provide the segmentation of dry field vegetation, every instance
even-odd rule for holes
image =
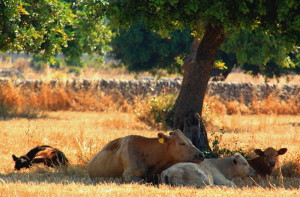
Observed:
[[[284,179],[283,187],[279,180],[271,179],[272,186],[267,185],[264,181],[260,180],[253,181],[247,178],[234,180],[238,187],[233,188],[219,187],[208,187],[201,189],[182,187],[171,187],[163,185],[155,186],[150,185],[126,184],[119,180],[104,179],[101,183],[92,183],[87,174],[87,165],[90,159],[107,143],[116,138],[132,134],[154,137],[162,130],[151,122],[152,117],[147,113],[150,107],[147,99],[136,98],[134,102],[129,102],[114,95],[105,95],[101,93],[83,92],[76,93],[62,89],[50,89],[46,86],[38,92],[17,88],[11,85],[0,87],[0,101],[4,104],[0,108],[10,111],[14,117],[0,118],[0,154],[1,158],[0,167],[0,196],[98,196],[193,196],[229,196],[233,197],[248,196],[300,196],[300,106],[295,100],[288,103],[282,103],[271,97],[262,102],[254,102],[251,107],[235,102],[222,103],[215,98],[206,98],[204,110],[210,143],[217,139],[220,149],[225,148],[231,150],[241,149],[248,156],[253,157],[253,149],[258,148],[264,149],[270,146],[276,148],[287,147],[289,152],[280,157]],[[61,149],[66,155],[72,164],[66,169],[54,169],[42,166],[37,166],[17,172],[13,170],[14,164],[11,155],[15,154],[19,156],[28,152],[32,148],[43,143]],[[153,124],[145,124],[144,119]]]

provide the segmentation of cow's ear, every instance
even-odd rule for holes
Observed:
[[[17,159],[19,158],[14,155],[12,155],[13,160],[15,161],[19,160]]]
[[[237,164],[239,159],[240,159],[240,155],[238,154],[236,154],[234,155],[233,164],[237,165],[235,164]]]
[[[173,136],[177,134],[182,134],[181,130],[178,129],[169,133],[170,136]]]
[[[257,155],[262,156],[264,155],[264,152],[260,149],[255,149],[254,151]]]
[[[168,141],[168,137],[162,133],[160,133],[162,132],[158,133],[158,142],[163,144],[164,143]]]
[[[282,155],[286,153],[287,152],[287,148],[281,148],[281,149],[277,151],[278,155]]]

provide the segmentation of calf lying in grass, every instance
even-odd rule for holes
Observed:
[[[277,171],[276,177],[280,178],[282,186],[283,184],[283,177],[282,175],[280,163],[278,158],[279,156],[284,154],[287,152],[287,148],[282,148],[278,150],[273,149],[275,148],[270,147],[263,151],[261,149],[257,149],[253,151],[260,157],[248,160],[249,165],[254,169],[256,170],[257,174],[258,175],[267,181],[270,186],[270,177],[273,173],[276,169]]]
[[[242,177],[251,176],[255,175],[255,171],[250,167],[245,158],[242,155],[239,154],[229,157],[213,159],[206,159],[201,163],[193,163],[187,162],[179,163],[174,165],[162,172],[161,177],[163,183],[168,184],[175,186],[190,186],[201,187],[209,185],[235,186],[234,182],[230,180],[236,177]]]
[[[12,157],[15,163],[15,167],[14,168],[15,170],[19,170],[22,168],[29,168],[35,163],[42,163],[48,167],[52,167],[62,165],[68,165],[68,160],[64,154],[64,153],[57,149],[50,146],[44,145],[42,146],[38,146],[30,150],[27,154],[20,157],[18,157],[14,155],[12,155]]]

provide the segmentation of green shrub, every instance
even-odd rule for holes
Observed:
[[[224,134],[224,130],[220,129],[221,133],[221,134],[218,135],[216,132],[212,131],[211,136],[212,141],[211,142],[211,151],[208,151],[204,152],[205,156],[205,158],[212,158],[227,157],[231,156],[237,153],[238,153],[244,156],[245,158],[246,153],[239,147],[238,147],[234,150],[230,150],[226,148],[221,148],[221,146],[222,138]],[[238,142],[236,140],[236,146]]]
[[[64,59],[62,58],[57,57],[53,57],[49,60],[50,64],[50,68],[58,69],[62,69],[66,67],[66,63]]]
[[[47,68],[49,67],[49,63],[41,56],[43,55],[34,55],[30,63],[30,67],[31,67],[37,71],[43,71]]]
[[[163,95],[155,96],[149,95],[143,102],[140,109],[136,110],[137,116],[138,114],[139,119],[145,122],[149,125],[161,129],[166,129],[170,127],[167,125],[166,118],[168,115],[173,109],[174,104],[176,100],[176,96],[172,94],[161,94]]]
[[[77,76],[79,76],[81,73],[81,68],[79,67],[70,67],[69,69],[69,73],[73,73]]]
[[[156,127],[160,129],[169,129],[173,126],[173,121],[175,106],[176,99],[178,95],[176,94],[162,94],[157,96],[149,95],[145,100],[144,98],[143,103],[140,108],[141,109],[136,110],[137,116],[138,114],[139,119],[145,122],[151,126]],[[207,125],[211,122],[213,118],[216,114],[212,113],[212,109],[209,107],[211,106],[206,103],[204,103],[203,110],[203,116],[202,116],[204,124]]]

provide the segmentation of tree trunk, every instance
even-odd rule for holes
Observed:
[[[198,46],[197,50],[195,54],[194,61],[185,62],[183,66],[183,80],[180,92],[175,104],[175,110],[173,128],[182,130],[192,141],[194,145],[198,148],[202,150],[210,150],[206,131],[201,117],[205,93],[213,66],[215,57],[218,49],[225,39],[225,35],[222,26],[217,26],[207,25],[205,29],[205,33],[201,41],[194,40],[193,45],[197,45],[198,41]],[[191,58],[193,58],[193,48],[191,54]]]

